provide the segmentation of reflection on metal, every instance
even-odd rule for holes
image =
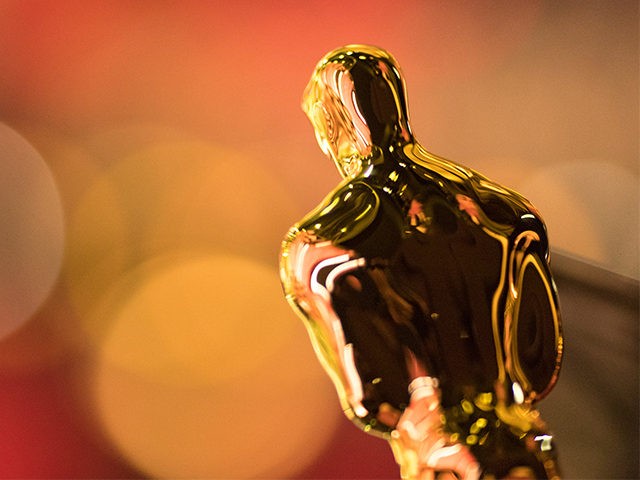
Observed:
[[[390,443],[405,479],[431,478],[442,471],[463,478],[554,478],[559,476],[552,439],[534,404],[554,386],[559,372],[563,343],[556,291],[548,265],[548,243],[544,223],[535,209],[523,196],[492,182],[476,172],[428,152],[415,140],[409,124],[404,83],[397,63],[385,50],[356,44],[330,52],[318,65],[304,94],[303,108],[312,122],[320,147],[335,163],[344,180],[316,208],[290,230],[282,245],[281,276],[287,300],[304,320],[317,355],[334,382],[346,414],[365,431],[385,437]]]

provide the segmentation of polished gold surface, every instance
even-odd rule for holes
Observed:
[[[504,478],[557,478],[556,447],[535,406],[554,386],[560,369],[563,341],[556,291],[548,264],[548,242],[545,226],[537,210],[523,197],[472,170],[430,153],[417,142],[410,128],[404,83],[398,64],[387,52],[371,46],[353,45],[330,52],[319,63],[304,93],[303,108],[313,125],[320,148],[335,162],[343,180],[317,207],[289,231],[281,250],[281,276],[287,300],[304,321],[317,355],[336,386],[345,413],[364,430],[388,439],[405,478]]]

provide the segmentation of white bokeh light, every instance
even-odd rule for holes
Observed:
[[[58,276],[62,261],[64,245],[64,226],[62,205],[56,183],[48,166],[37,151],[19,134],[7,125],[0,123],[0,249],[0,340],[10,334],[26,322],[36,311],[48,295]]]

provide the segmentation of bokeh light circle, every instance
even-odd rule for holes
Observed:
[[[238,255],[217,254],[171,255],[156,259],[131,272],[109,296],[101,315],[114,315],[111,328],[104,341],[96,371],[96,401],[105,431],[126,458],[146,473],[163,478],[286,478],[305,468],[326,445],[341,416],[333,388],[318,365],[302,327],[291,313],[282,297],[276,269]]]
[[[177,250],[206,250],[213,247],[269,261],[276,261],[278,246],[292,219],[294,203],[283,187],[262,161],[206,141],[197,140],[169,129],[132,127],[94,137],[92,141],[96,150],[115,158],[86,189],[76,203],[70,215],[69,237],[70,253],[64,275],[69,297],[76,312],[83,318],[88,318],[101,297],[124,272],[153,257]],[[107,325],[84,321],[82,327],[91,341],[99,341]]]
[[[0,339],[4,338],[27,321],[47,297],[58,276],[62,261],[64,245],[64,217],[59,193],[51,171],[40,155],[23,137],[7,125],[0,123],[0,162],[2,173],[0,177],[0,281]]]

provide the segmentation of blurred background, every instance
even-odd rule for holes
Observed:
[[[302,325],[283,300],[278,279],[277,258],[282,235],[340,181],[337,173],[316,145],[313,132],[299,107],[302,92],[317,61],[329,50],[348,43],[371,43],[391,51],[405,71],[414,134],[429,150],[473,168],[529,197],[547,220],[563,310],[567,347],[564,369],[555,391],[541,405],[556,435],[567,478],[638,478],[638,22],[637,1],[274,1],[0,1],[0,478],[399,478],[397,467],[385,442],[360,432],[343,418],[332,386],[318,365]]]

